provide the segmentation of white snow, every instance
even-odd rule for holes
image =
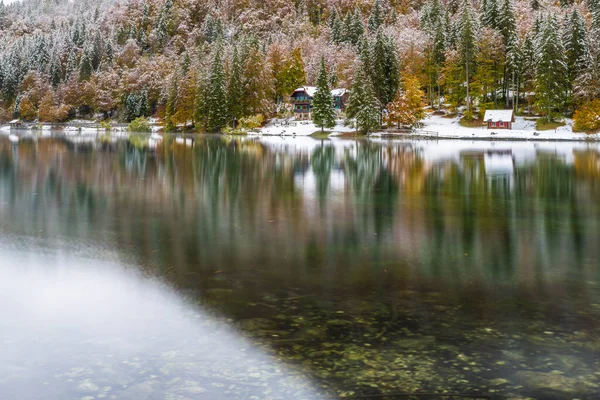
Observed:
[[[311,86],[304,86],[295,90],[294,93],[301,92],[306,92],[310,97],[314,97],[315,93],[316,95],[317,87]]]
[[[512,122],[513,118],[513,110],[486,110],[483,121],[488,122]]]
[[[588,135],[583,133],[574,133],[572,129],[573,120],[567,120],[565,125],[554,130],[542,131],[536,131],[535,121],[526,120],[522,117],[516,117],[512,130],[500,129],[489,129],[485,126],[473,128],[460,126],[458,118],[445,118],[441,116],[431,116],[420,122],[424,125],[415,131],[414,136],[421,136],[428,137],[433,136],[441,138],[478,139],[506,139],[529,140],[600,140],[600,135],[596,134],[592,135]]]
[[[267,125],[256,132],[248,132],[251,134],[285,136],[308,136],[321,131],[321,128],[317,127],[310,121],[296,121],[292,119],[287,125],[281,120],[272,120]],[[349,132],[353,132],[355,128],[344,126],[343,120],[338,120],[335,127],[332,129],[325,129],[325,131],[332,132],[333,135]]]

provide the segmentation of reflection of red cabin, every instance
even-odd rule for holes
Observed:
[[[512,129],[512,124],[515,120],[513,110],[486,110],[483,121],[487,123],[489,129]]]

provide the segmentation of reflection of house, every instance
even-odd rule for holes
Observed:
[[[512,129],[512,124],[515,120],[513,110],[486,110],[483,120],[487,123],[489,129],[493,128],[496,129]]]
[[[345,111],[346,105],[348,101],[349,95],[349,91],[343,88],[337,88],[339,89],[335,89],[331,92],[334,102],[334,106],[337,111],[341,112]]]
[[[312,103],[314,96],[317,91],[317,88],[312,86],[305,86],[297,89],[291,96],[291,101],[294,113],[297,120],[308,120],[312,119]],[[341,88],[332,90],[331,92],[333,99],[335,109],[340,112],[344,111],[349,97],[349,92],[345,89]]]
[[[312,104],[313,98],[317,90],[317,87],[307,86],[297,88],[291,96],[291,102],[293,106],[294,113],[297,120],[308,120],[312,119]]]
[[[484,163],[485,167],[486,175],[491,176],[512,176],[514,172],[514,161],[513,157],[511,153],[503,153],[487,151],[484,157]]]

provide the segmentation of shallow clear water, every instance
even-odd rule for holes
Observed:
[[[17,146],[0,138],[0,399],[146,399],[313,398],[390,393],[456,393],[541,398],[596,398],[600,393],[600,146],[581,143],[374,141],[319,141],[309,138],[286,139],[170,138],[147,149],[139,138],[132,142],[85,141],[59,137],[20,141]]]

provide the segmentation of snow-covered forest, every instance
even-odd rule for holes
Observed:
[[[569,1],[525,0],[203,0],[26,0],[8,5],[0,4],[0,120],[17,119],[57,122],[77,118],[99,118],[125,121],[152,116],[161,118],[168,130],[183,125],[213,132],[260,114],[267,119],[285,112],[289,95],[301,84],[316,84],[323,57],[330,86],[353,88],[354,104],[364,100],[379,112],[411,119],[402,112],[421,89],[424,103],[453,112],[461,110],[467,118],[476,118],[483,109],[512,107],[519,113],[538,114],[550,120],[575,115],[582,129],[600,129],[600,0]],[[370,94],[375,99],[356,99]]]

